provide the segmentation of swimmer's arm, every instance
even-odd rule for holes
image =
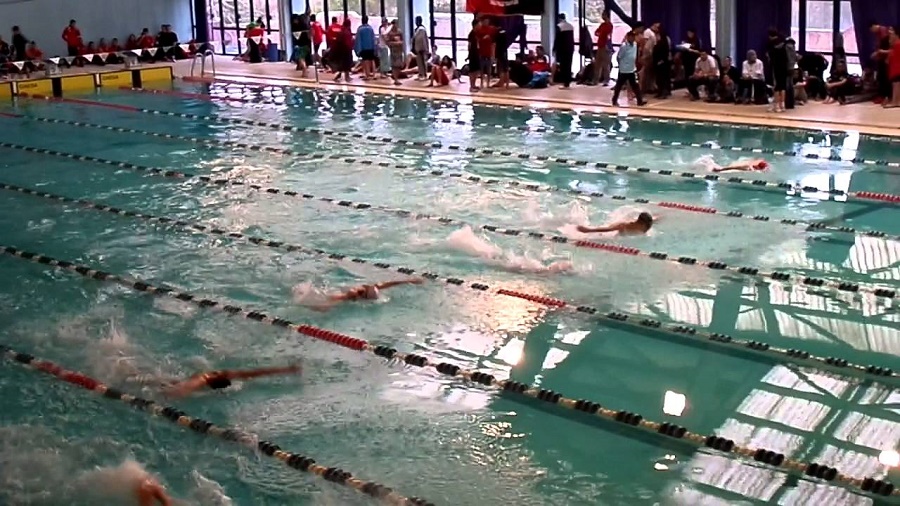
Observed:
[[[206,379],[204,374],[197,374],[184,381],[174,384],[163,389],[163,391],[167,396],[174,397],[184,397],[206,386]]]
[[[153,506],[157,504],[164,506],[172,506],[171,500],[163,488],[163,487],[156,483],[147,481],[140,486],[138,493],[140,506]]]
[[[225,371],[224,373],[227,378],[231,380],[237,379],[238,380],[251,379],[264,376],[288,374],[294,374],[298,373],[302,370],[299,365],[295,364],[290,366],[282,367],[259,368],[254,370],[234,371]]]
[[[625,224],[618,223],[611,225],[591,228],[586,226],[578,226],[577,230],[582,233],[597,233],[606,232],[621,231],[625,226]]]
[[[725,166],[718,166],[712,169],[712,172],[717,172],[742,171],[746,171],[750,170],[750,166],[745,162],[738,162]]]
[[[388,281],[376,284],[375,287],[381,290],[397,286],[409,284],[422,284],[423,280],[420,278],[410,278],[412,279]]]

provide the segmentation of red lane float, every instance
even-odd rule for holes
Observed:
[[[583,247],[618,253],[632,255],[641,255],[641,250],[634,248],[614,244],[602,243],[591,241],[579,240],[571,243],[578,247]]]
[[[699,206],[674,202],[660,202],[655,204],[660,207],[689,211],[710,214],[716,214],[721,212],[716,209],[709,207]]]
[[[544,296],[540,296],[506,289],[499,289],[496,293],[514,297],[554,307],[565,307],[569,304],[559,299]]]
[[[55,102],[94,106],[131,112],[140,112],[139,108],[131,106],[119,104],[113,104],[95,101],[80,99],[57,97],[52,97],[40,94],[31,94],[23,93],[18,95],[19,97],[43,100]]]
[[[858,192],[853,192],[852,195],[861,198],[871,200],[881,201],[895,203],[900,203],[900,195],[895,195],[891,194],[881,193],[866,191],[860,191]]]

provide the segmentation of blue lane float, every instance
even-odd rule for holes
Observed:
[[[343,336],[366,344],[360,351],[369,352],[389,360],[397,360],[409,365],[422,368],[429,367],[442,374],[509,393],[527,397],[666,437],[690,442],[697,446],[714,450],[791,472],[856,489],[868,494],[886,496],[900,496],[900,492],[891,482],[876,477],[856,478],[824,464],[800,461],[771,450],[744,446],[714,434],[706,435],[696,433],[676,424],[650,421],[639,414],[624,410],[613,410],[590,400],[569,398],[558,392],[510,380],[499,380],[489,373],[464,369],[449,362],[436,362],[423,355],[400,352],[388,346],[374,346],[361,339]],[[113,282],[143,293],[168,296],[180,300],[193,303],[202,308],[221,308],[225,313],[284,328],[302,327],[280,318],[274,318],[258,311],[247,311],[237,306],[225,305],[210,299],[201,299],[191,294],[164,287],[157,287],[138,280],[113,274],[8,246],[0,246],[0,253],[73,272],[90,279]],[[75,372],[70,381],[83,387],[106,395],[107,387]],[[330,471],[330,475],[342,479],[334,481],[352,486],[362,491],[364,482],[357,480],[350,484],[351,473]],[[165,415],[172,421],[194,428],[190,419],[182,412],[170,408],[175,412]],[[405,501],[397,504],[424,506],[431,504],[419,498],[409,499],[399,496]],[[281,449],[270,442],[265,447],[259,446],[262,451],[273,456]],[[26,355],[21,359],[17,358],[20,354],[9,352],[12,358],[24,363],[30,363],[35,359]],[[320,332],[340,336],[340,334],[316,328]],[[286,462],[291,454],[282,452],[286,457],[276,457]],[[324,468],[320,475],[324,477],[327,471],[335,468]],[[156,405],[159,413],[168,408]],[[52,363],[47,368],[56,367]]]
[[[555,298],[488,285],[480,282],[472,282],[431,272],[419,272],[409,267],[397,266],[381,262],[244,234],[236,231],[230,232],[219,227],[196,223],[119,208],[82,199],[75,199],[38,190],[0,183],[0,188],[59,202],[76,204],[95,210],[121,216],[135,218],[166,226],[173,225],[182,229],[214,237],[221,237],[282,251],[303,253],[328,261],[349,266],[371,265],[377,268],[405,275],[418,275],[428,280],[477,292],[506,296],[525,300],[554,309],[566,310],[576,315],[590,317],[601,324],[609,325],[614,322],[617,328],[623,327],[638,332],[647,329],[674,337],[720,352],[740,351],[756,359],[764,358],[778,363],[787,362],[810,366],[844,375],[853,374],[891,384],[896,382],[900,377],[889,368],[872,365],[867,366],[857,365],[839,357],[818,357],[802,350],[778,348],[762,342],[737,339],[723,333],[710,333],[695,327],[673,324],[665,324],[659,321],[615,310],[604,312],[595,307]],[[335,343],[357,350],[364,350],[367,343],[344,336],[343,341]]]
[[[30,354],[18,352],[0,343],[0,352],[7,360],[24,365],[31,369],[45,373],[59,380],[92,392],[108,399],[120,401],[139,411],[149,414],[201,434],[216,437],[223,440],[235,443],[274,458],[291,468],[314,476],[329,482],[344,486],[388,504],[398,506],[434,506],[433,503],[417,497],[406,497],[377,482],[360,480],[341,468],[324,466],[308,456],[283,450],[275,443],[262,439],[257,435],[234,428],[219,426],[201,418],[193,417],[181,410],[149,400],[134,396],[106,385],[97,380],[76,371],[68,370],[59,365],[49,361],[39,359]]]

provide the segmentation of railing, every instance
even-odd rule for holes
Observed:
[[[216,74],[215,63],[215,56],[213,51],[207,48],[194,55],[191,66],[191,77],[198,77],[202,78],[206,77],[206,60],[209,56],[211,64],[211,77],[215,78]],[[201,61],[200,74],[199,76],[195,76],[196,63],[199,58]]]

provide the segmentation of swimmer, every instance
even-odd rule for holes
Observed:
[[[325,311],[337,304],[348,301],[365,300],[375,300],[379,298],[381,291],[392,287],[409,284],[414,284],[416,285],[424,283],[421,278],[410,278],[412,279],[390,281],[373,284],[365,284],[353,287],[341,293],[329,295],[327,302],[321,304],[317,304],[310,306],[314,309],[321,311]]]
[[[232,385],[232,380],[244,380],[267,376],[299,373],[301,369],[298,364],[285,367],[262,368],[250,370],[228,370],[212,371],[196,374],[186,380],[169,385],[163,390],[167,395],[173,397],[183,397],[203,388],[207,387],[213,390],[225,389]]]
[[[641,235],[646,234],[651,228],[655,218],[646,212],[641,212],[636,220],[628,222],[621,222],[594,228],[583,226],[578,226],[577,230],[582,233],[616,232],[620,235]]]
[[[153,477],[148,474],[137,484],[135,492],[137,496],[139,506],[152,506],[158,504],[162,506],[171,506],[172,502],[166,492],[164,487]]]
[[[728,172],[753,171],[767,171],[769,167],[768,162],[762,159],[756,159],[752,160],[740,161],[724,166],[713,165],[710,170],[715,173]]]

